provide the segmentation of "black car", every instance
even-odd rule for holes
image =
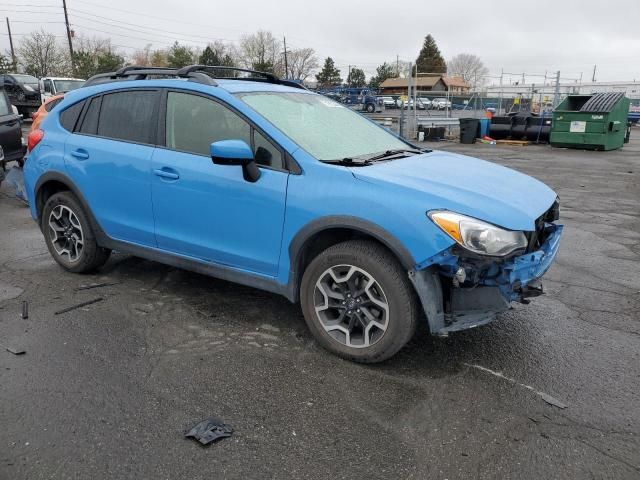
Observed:
[[[0,177],[2,179],[5,168],[7,162],[16,161],[22,165],[26,149],[22,140],[22,131],[21,127],[22,119],[20,115],[13,112],[8,96],[4,90],[0,88],[0,146],[2,150],[0,154]]]
[[[39,81],[36,77],[30,75],[10,73],[12,74],[2,74],[4,88],[12,104],[16,106],[20,114],[28,117],[39,108],[42,102]]]

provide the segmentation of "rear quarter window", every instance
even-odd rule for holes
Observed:
[[[71,132],[73,131],[78,120],[80,114],[84,106],[85,101],[81,101],[77,103],[72,105],[64,110],[60,115],[60,122],[63,128]]]

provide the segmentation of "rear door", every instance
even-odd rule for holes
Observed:
[[[153,206],[158,247],[168,251],[248,271],[273,276],[277,273],[284,219],[288,172],[284,167],[283,151],[251,124],[228,106],[210,97],[177,91],[168,91],[166,102],[165,143],[165,148],[157,148],[153,153],[152,180]],[[212,164],[209,149],[212,142],[229,139],[240,139],[252,146],[262,175],[254,184],[244,180],[241,167]]]
[[[0,145],[4,152],[5,158],[7,161],[21,158],[23,150],[22,145],[22,134],[19,115],[13,113],[9,100],[3,89],[0,89]]]
[[[73,134],[68,137],[65,147],[65,162],[68,172],[87,200],[94,215],[105,232],[114,239],[145,246],[155,246],[155,240],[151,202],[150,168],[157,135],[157,119],[159,104],[159,91],[151,89],[130,89],[96,96],[87,101],[83,113]]]

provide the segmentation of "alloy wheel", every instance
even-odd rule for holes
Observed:
[[[68,207],[64,205],[58,205],[50,212],[48,223],[50,239],[54,249],[59,256],[67,256],[70,262],[75,262],[80,259],[84,246],[84,240],[83,231],[79,220],[76,214]]]
[[[380,341],[387,329],[389,321],[389,307],[387,298],[378,282],[372,275],[361,268],[351,265],[338,265],[329,268],[321,275],[316,283],[314,291],[314,306],[317,317],[324,330],[334,339],[347,347],[358,348],[368,347]]]

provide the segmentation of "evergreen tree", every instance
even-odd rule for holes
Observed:
[[[170,48],[168,52],[167,59],[168,66],[175,68],[180,68],[194,63],[194,58],[193,52],[190,47],[181,45],[176,41]]]
[[[340,70],[336,68],[333,60],[331,57],[327,57],[325,61],[324,65],[321,71],[316,75],[316,79],[319,87],[324,88],[341,85],[342,79],[340,76]]]
[[[422,48],[416,61],[416,64],[418,73],[438,73],[445,74],[447,70],[446,63],[440,52],[435,40],[429,33],[425,38]],[[413,74],[415,75],[415,70]]]
[[[394,67],[388,63],[384,62],[383,64],[377,67],[375,76],[371,77],[369,84],[370,88],[377,89],[387,79],[396,77],[396,73]]]
[[[353,67],[350,71],[346,82],[348,86],[353,87],[364,87],[366,84],[366,79],[364,71],[361,69]]]

